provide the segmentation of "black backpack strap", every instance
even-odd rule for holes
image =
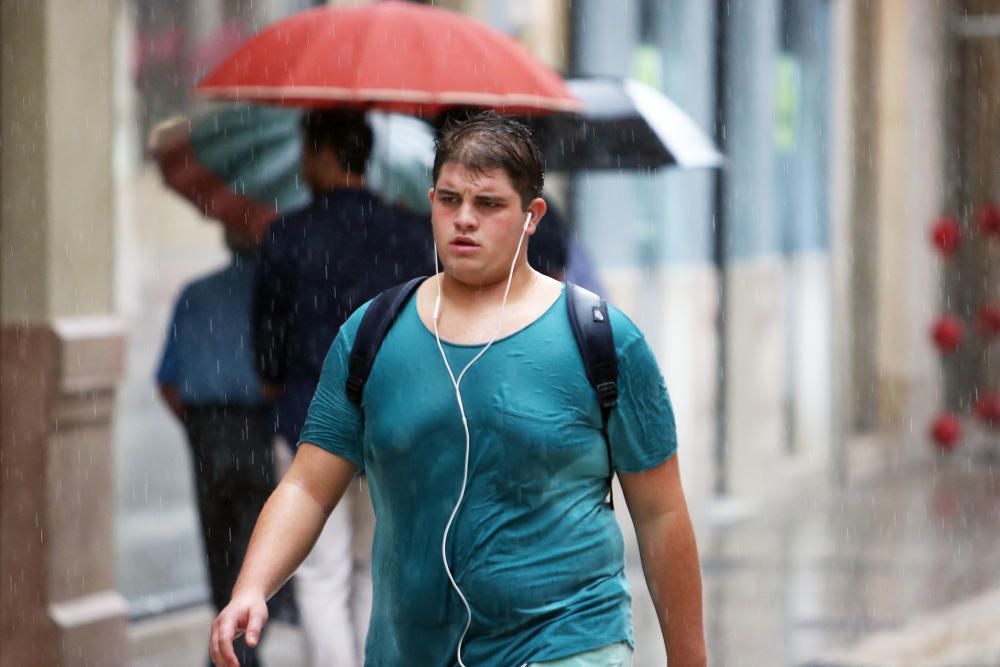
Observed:
[[[609,485],[614,473],[608,434],[608,423],[611,411],[618,403],[618,364],[607,303],[596,294],[567,281],[566,286],[566,298],[570,324],[583,360],[588,380],[597,393],[602,419],[602,431],[608,450],[610,476]]]
[[[349,373],[346,383],[346,392],[349,399],[356,405],[360,407],[365,383],[367,382],[377,354],[385,337],[401,311],[417,288],[427,278],[422,276],[384,291],[373,299],[361,320],[352,348],[349,360]]]

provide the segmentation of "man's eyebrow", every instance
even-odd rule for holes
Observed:
[[[459,193],[446,187],[435,187],[435,192],[439,194],[458,195]]]

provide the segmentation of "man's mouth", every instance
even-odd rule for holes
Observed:
[[[451,245],[459,247],[463,247],[472,248],[477,247],[479,244],[475,242],[472,238],[463,236],[459,236],[452,239]]]

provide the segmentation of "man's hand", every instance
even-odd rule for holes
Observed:
[[[213,625],[210,643],[210,654],[214,664],[220,667],[239,667],[233,648],[233,640],[245,632],[247,646],[256,647],[267,618],[266,600],[290,577],[310,551],[328,516],[342,496],[355,474],[355,465],[312,444],[304,443],[299,448],[290,469],[266,503],[256,524],[239,576],[233,590],[232,601],[220,612]]]
[[[213,623],[210,644],[210,656],[215,667],[240,667],[233,648],[234,640],[245,633],[247,646],[255,648],[260,640],[262,629],[268,618],[268,611],[264,595],[244,593],[233,597],[231,601],[219,614]]]

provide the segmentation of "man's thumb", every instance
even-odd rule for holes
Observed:
[[[247,626],[245,640],[247,645],[252,648],[257,646],[259,642],[263,626],[266,621],[266,612],[262,612],[255,608],[250,611]]]

